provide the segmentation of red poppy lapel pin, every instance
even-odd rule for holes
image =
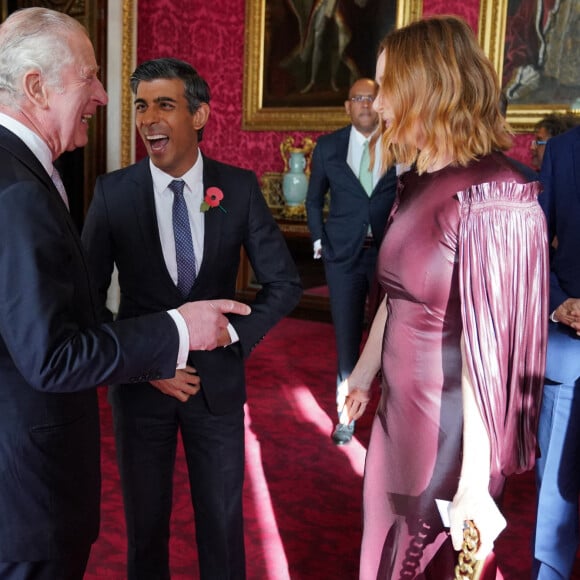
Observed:
[[[221,189],[217,187],[209,187],[206,191],[204,200],[200,206],[200,211],[205,212],[212,208],[217,207],[225,213],[228,211],[221,205],[221,200],[225,197]]]

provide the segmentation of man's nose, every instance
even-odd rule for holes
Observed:
[[[100,80],[96,78],[97,86],[95,92],[94,99],[97,101],[98,105],[103,106],[107,105],[108,101],[108,96]]]

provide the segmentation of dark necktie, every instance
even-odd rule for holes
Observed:
[[[168,186],[174,193],[173,212],[172,212],[176,254],[177,272],[178,276],[177,287],[180,291],[183,297],[187,297],[192,287],[196,277],[196,263],[187,208],[183,193],[184,187],[184,180],[173,180]]]

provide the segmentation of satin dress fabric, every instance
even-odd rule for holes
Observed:
[[[491,442],[491,495],[500,497],[506,475],[532,468],[536,453],[535,429],[543,379],[548,309],[548,266],[546,224],[537,201],[539,183],[530,183],[498,152],[463,167],[448,166],[440,171],[419,175],[413,170],[403,176],[379,254],[377,275],[387,295],[387,317],[382,350],[382,392],[371,434],[364,476],[364,525],[360,572],[361,580],[422,578],[441,580],[452,579],[457,556],[436,507],[435,499],[453,500],[461,468],[463,420],[461,382],[462,364],[460,342],[464,334],[467,367]]]

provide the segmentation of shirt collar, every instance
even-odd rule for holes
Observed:
[[[175,179],[182,179],[191,192],[195,191],[195,186],[203,182],[203,155],[198,151],[197,159],[193,166],[184,174],[179,177],[174,177],[166,173],[153,164],[150,158],[149,162],[154,186],[156,191],[161,192],[168,188],[169,184]]]
[[[367,137],[366,137],[353,126],[355,125],[351,125],[350,139],[355,141],[356,144],[361,147],[363,146],[364,142],[370,142],[373,136],[376,131]]]
[[[1,112],[0,114],[0,124],[20,138],[40,162],[50,177],[52,175],[53,167],[52,154],[47,144],[36,133],[14,118]]]

